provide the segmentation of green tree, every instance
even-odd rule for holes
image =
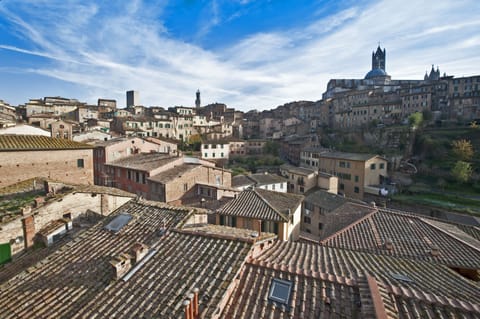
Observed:
[[[472,158],[474,154],[474,150],[472,145],[470,141],[463,139],[459,140],[456,140],[452,142],[452,150],[456,157],[461,160],[464,161],[468,161]]]
[[[411,128],[414,129],[418,128],[422,125],[423,119],[423,114],[420,112],[414,112],[416,113],[412,113],[408,118],[408,121]]]
[[[264,147],[264,153],[269,154],[274,156],[278,156],[279,152],[279,147],[280,147],[278,143],[273,141],[267,141]]]
[[[458,181],[463,183],[467,182],[470,178],[473,172],[473,170],[471,164],[463,161],[457,161],[451,172],[452,176]]]

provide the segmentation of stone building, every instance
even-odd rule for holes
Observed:
[[[0,135],[0,185],[4,187],[14,183],[36,177],[41,177],[73,184],[93,184],[94,180],[93,176],[93,148],[91,145],[75,142],[70,140],[51,138],[43,136]]]
[[[298,239],[300,231],[301,203],[303,199],[302,195],[291,194],[272,191],[258,188],[251,190],[247,190],[243,191],[235,198],[216,211],[216,224],[253,230],[258,232],[258,234],[265,232],[275,233],[281,241],[294,241]]]
[[[135,154],[156,152],[170,154],[163,151],[168,150],[168,146],[165,150],[165,145],[135,137],[131,137],[129,138],[118,138],[95,142],[93,155],[94,161],[94,179],[96,185],[111,186],[112,178],[105,170],[104,166],[109,163]]]
[[[66,187],[62,184],[49,182],[50,188],[55,187],[55,194],[51,193],[46,196],[37,196],[36,201],[37,205],[33,208],[29,206],[19,213],[7,220],[1,222],[0,241],[0,245],[8,245],[13,257],[33,245],[35,239],[40,239],[38,233],[43,230],[43,236],[49,238],[48,244],[53,243],[59,236],[54,236],[59,227],[55,227],[56,224],[65,229],[65,223],[72,223],[76,227],[78,218],[82,217],[89,218],[93,214],[100,216],[107,216],[113,211],[133,198],[135,195],[116,189],[112,188],[93,186]]]
[[[362,200],[365,193],[379,194],[379,192],[388,177],[387,170],[387,160],[379,155],[354,153],[339,152],[322,149],[309,148],[301,152],[301,165],[307,167],[317,170],[322,173],[326,173],[338,177],[338,192],[346,196]]]

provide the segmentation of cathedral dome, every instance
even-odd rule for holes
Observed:
[[[380,77],[385,77],[387,76],[386,72],[382,69],[378,68],[374,68],[376,69],[373,69],[366,74],[365,79],[372,79]]]

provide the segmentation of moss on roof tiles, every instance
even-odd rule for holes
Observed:
[[[86,144],[64,139],[46,137],[44,136],[22,135],[0,135],[0,151],[19,151],[42,150],[55,150],[78,149],[94,149],[91,145]]]

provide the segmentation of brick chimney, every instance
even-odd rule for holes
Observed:
[[[22,224],[24,233],[25,243],[25,248],[27,248],[33,245],[33,241],[35,234],[35,228],[34,217],[35,216],[31,215],[22,219]]]
[[[132,248],[134,263],[138,263],[141,259],[145,257],[145,256],[148,252],[149,247],[146,245],[138,242],[134,244]]]
[[[126,253],[121,253],[113,258],[110,262],[112,266],[114,271],[114,275],[115,279],[119,279],[123,277],[130,269],[132,265],[131,262],[132,256]]]

